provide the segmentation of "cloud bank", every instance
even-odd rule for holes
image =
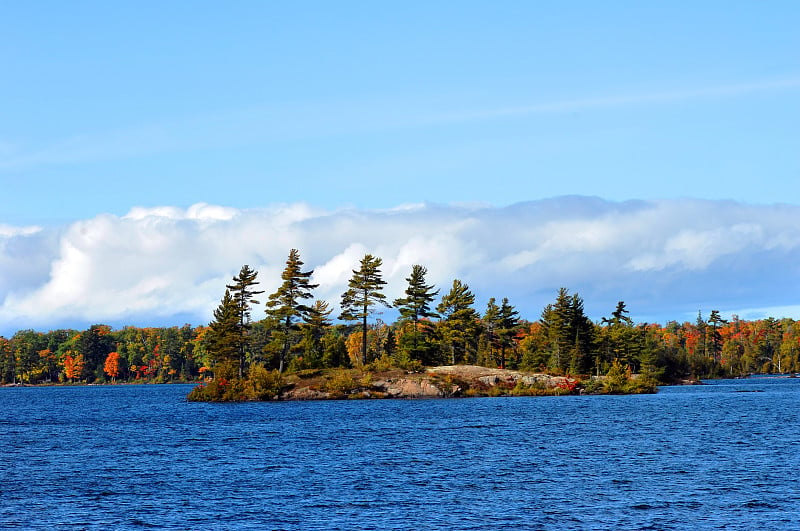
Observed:
[[[787,205],[752,205],[720,201],[680,200],[612,202],[594,198],[569,196],[499,208],[473,205],[406,205],[386,210],[321,210],[302,203],[244,210],[204,204],[188,207],[135,208],[124,216],[100,215],[56,228],[0,226],[0,335],[26,328],[82,327],[100,322],[123,326],[206,324],[232,276],[246,263],[258,271],[262,289],[270,293],[277,288],[289,249],[297,247],[308,269],[315,269],[316,295],[336,306],[359,259],[367,252],[382,257],[387,297],[400,297],[413,264],[424,264],[429,270],[428,279],[445,293],[456,277],[467,283],[478,296],[477,309],[482,312],[489,297],[508,297],[526,319],[535,320],[560,286],[581,294],[592,319],[609,315],[618,300],[625,300],[635,321],[691,320],[698,310],[716,309],[750,319],[780,311],[775,317],[800,315],[800,207]]]

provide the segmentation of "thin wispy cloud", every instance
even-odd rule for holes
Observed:
[[[657,91],[614,96],[564,100],[505,108],[490,109],[482,111],[471,111],[438,117],[432,121],[462,121],[485,120],[523,115],[569,113],[635,105],[657,104],[662,105],[711,98],[733,97],[765,92],[800,89],[800,78],[790,78],[779,80],[732,84],[661,92]]]
[[[445,292],[456,277],[469,284],[479,297],[479,311],[490,297],[509,297],[527,319],[535,320],[562,285],[580,293],[595,320],[611,312],[618,300],[625,300],[637,320],[682,319],[700,310],[751,313],[770,307],[795,314],[800,282],[800,236],[794,228],[800,220],[800,207],[784,205],[759,206],[730,202],[689,200],[613,202],[581,197],[564,197],[504,207],[423,204],[384,210],[322,210],[302,203],[246,210],[202,204],[189,207],[136,208],[124,216],[101,215],[59,227],[36,230],[5,227],[0,233],[0,333],[31,327],[44,328],[99,322],[118,324],[199,324],[208,322],[226,284],[244,263],[258,270],[262,288],[270,292],[278,286],[289,248],[298,248],[307,267],[315,270],[316,295],[335,306],[361,256],[368,252],[383,258],[388,298],[400,296],[413,263],[427,266],[430,280]]]
[[[532,115],[582,112],[637,105],[665,105],[712,98],[731,98],[755,94],[800,89],[800,77],[787,78],[674,90],[592,97],[505,107],[441,110],[452,104],[423,101],[356,101],[309,105],[299,102],[277,105],[254,105],[243,108],[126,127],[94,133],[81,132],[40,145],[27,145],[10,142],[0,143],[0,171],[10,171],[49,165],[66,165],[122,159],[166,152],[189,152],[195,150],[257,145],[301,139],[309,139],[415,129],[452,124],[480,122]]]

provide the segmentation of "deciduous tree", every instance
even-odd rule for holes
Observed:
[[[118,352],[115,351],[108,354],[104,364],[104,370],[105,374],[112,378],[112,382],[116,380],[119,375],[120,367],[120,357]]]

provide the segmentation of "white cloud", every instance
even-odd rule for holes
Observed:
[[[738,203],[688,200],[614,203],[593,198],[567,197],[496,208],[484,206],[419,204],[374,211],[355,210],[323,211],[304,204],[284,204],[248,210],[200,204],[189,207],[134,208],[126,216],[103,215],[54,228],[0,226],[0,333],[28,327],[47,328],[73,323],[183,324],[170,319],[185,319],[197,324],[208,322],[228,282],[244,263],[258,270],[262,288],[270,294],[278,285],[289,249],[297,248],[319,287],[316,294],[335,306],[360,258],[367,252],[382,257],[387,298],[400,296],[413,263],[428,267],[428,280],[446,292],[455,277],[463,280],[479,295],[479,311],[488,297],[509,297],[528,319],[536,319],[542,307],[551,300],[562,285],[582,294],[593,319],[611,312],[617,300],[626,300],[636,319],[664,320],[694,313],[699,309],[775,308],[795,314],[800,293],[800,207],[785,205],[757,206]]]
[[[35,226],[16,227],[14,226],[4,224],[0,224],[0,239],[5,239],[12,238],[16,236],[29,236],[37,233],[41,231],[41,227]]]

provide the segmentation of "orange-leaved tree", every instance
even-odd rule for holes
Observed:
[[[76,378],[80,379],[84,368],[84,359],[83,354],[77,354],[73,356],[69,353],[65,356],[63,364],[64,364],[65,376],[72,382]]]
[[[119,364],[120,358],[119,353],[115,351],[108,354],[104,364],[104,372],[112,378],[112,383],[119,375]]]

